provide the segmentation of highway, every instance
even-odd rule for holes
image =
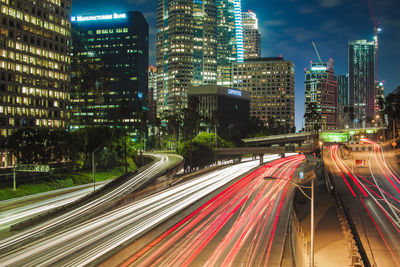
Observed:
[[[386,158],[386,154],[380,145],[370,140],[365,139],[361,141],[373,147],[371,152],[352,152],[350,157],[347,160],[342,158],[339,146],[332,146],[325,160],[327,168],[334,176],[337,191],[342,195],[360,236],[361,241],[371,264],[376,264],[376,266],[400,266],[400,183],[399,176],[387,163]],[[360,163],[365,160],[365,166],[355,165],[357,159]]]
[[[13,246],[18,239],[27,238],[32,230],[35,234],[57,222],[56,218],[47,223],[0,241],[0,246],[4,248],[12,246],[13,250],[4,250],[0,256],[0,266],[52,266],[56,265],[75,266],[80,266],[88,264],[117,247],[122,246],[143,234],[185,208],[227,183],[250,170],[258,165],[259,161],[251,161],[231,166],[206,174],[192,180],[177,185],[112,211],[75,225],[64,224],[63,227],[34,239],[34,241],[22,246]],[[279,156],[269,156],[267,160],[273,160]]]
[[[297,155],[273,161],[267,164],[241,179],[229,187],[185,218],[128,259],[122,266],[257,266],[272,266],[271,257],[282,256],[276,251],[282,251],[282,241],[279,248],[274,248],[275,241],[284,238],[286,221],[280,219],[281,212],[287,213],[292,198],[288,196],[290,182],[297,167],[304,159],[304,155]],[[273,179],[264,179],[264,177],[273,177]],[[278,228],[281,228],[278,235]]]
[[[8,230],[10,226],[14,224],[50,210],[72,202],[94,191],[91,183],[90,185],[76,186],[76,187],[52,191],[3,201],[0,201],[0,209],[4,211],[0,213],[0,231]],[[106,181],[104,182],[100,182],[96,184],[96,188],[99,189],[110,181]]]
[[[40,237],[45,236],[59,228],[72,224],[77,220],[82,220],[92,212],[99,210],[99,209],[108,207],[112,203],[127,194],[128,194],[145,183],[164,169],[170,167],[171,163],[168,156],[154,154],[153,156],[157,159],[155,163],[145,170],[123,184],[117,187],[111,191],[70,211],[64,213],[43,223],[20,232],[7,238],[0,240],[0,252],[3,252],[13,250],[26,242],[30,242]]]

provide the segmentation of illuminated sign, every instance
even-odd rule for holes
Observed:
[[[326,71],[327,69],[327,67],[312,67],[311,70],[320,71]]]
[[[124,14],[119,14],[113,13],[115,14],[104,15],[86,16],[80,16],[74,17],[76,16],[71,17],[71,22],[75,22],[75,21],[79,22],[92,21],[109,20],[118,19],[123,19],[127,18],[127,15],[123,13]]]
[[[320,140],[324,141],[325,142],[347,142],[349,139],[349,134],[345,133],[321,133],[320,136]]]
[[[242,96],[242,91],[237,90],[233,89],[228,89],[227,92],[227,94],[237,96]]]

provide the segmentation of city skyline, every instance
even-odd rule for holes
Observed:
[[[311,41],[316,42],[323,61],[333,57],[335,61],[335,73],[339,75],[348,73],[348,45],[350,41],[362,39],[373,40],[374,30],[367,1],[362,1],[347,3],[339,0],[333,1],[318,0],[311,4],[296,0],[272,1],[261,3],[252,0],[242,1],[242,11],[252,10],[257,16],[261,33],[262,55],[266,57],[271,56],[282,56],[293,61],[296,67],[296,126],[299,131],[304,123],[304,68],[308,68],[310,60],[317,61],[317,57],[312,46]],[[384,0],[382,1],[372,1],[376,21],[379,21],[383,30],[380,35],[379,62],[379,80],[385,80],[385,95],[395,90],[400,83],[400,77],[396,64],[400,59],[400,51],[396,48],[400,40],[400,20],[395,13],[400,7],[400,3],[395,0]],[[149,65],[155,65],[155,56],[156,10],[157,2],[152,4],[148,1],[131,1],[127,0],[118,2],[98,1],[87,0],[89,1],[73,1],[72,6],[72,15],[87,14],[105,14],[112,10],[116,12],[137,11],[142,11],[150,27],[149,37],[150,41],[149,56],[150,54]],[[343,8],[353,10],[352,14],[346,14],[342,13]]]

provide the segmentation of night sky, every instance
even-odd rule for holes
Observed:
[[[242,11],[252,10],[257,15],[262,38],[262,56],[266,57],[282,55],[285,59],[293,61],[296,67],[296,126],[299,131],[304,125],[304,68],[308,67],[311,60],[317,61],[317,57],[315,53],[311,41],[315,42],[322,60],[335,59],[335,74],[343,74],[348,72],[348,41],[353,40],[365,39],[373,41],[374,29],[367,0],[302,0],[270,0],[266,1],[254,0],[242,0]],[[400,85],[400,0],[371,0],[375,16],[375,20],[379,22],[382,29],[379,39],[379,63],[378,68],[379,80],[385,81],[385,94],[390,93]],[[156,15],[157,0],[121,0],[117,1],[101,0],[72,0],[72,15],[108,14],[112,12],[141,11],[146,18],[150,26],[150,64],[155,64],[155,49]]]

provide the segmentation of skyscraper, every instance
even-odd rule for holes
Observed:
[[[334,75],[334,61],[332,60],[325,62],[311,62],[311,67],[305,71],[305,93],[306,113],[309,113],[308,107],[308,103],[317,103],[317,110],[321,115],[322,121],[320,122],[322,130],[327,130],[336,129],[338,125],[337,120],[337,97],[338,85]],[[311,132],[310,126],[306,121],[306,130]]]
[[[241,5],[240,0],[207,0],[201,1],[179,0],[159,0],[157,11],[157,41],[156,66],[158,71],[157,86],[157,112],[159,116],[165,110],[178,114],[187,104],[187,89],[189,85],[230,84],[231,80],[231,62],[243,61],[243,32],[241,18]]]
[[[284,126],[288,132],[294,128],[295,102],[295,67],[292,61],[278,57],[276,58],[255,58],[246,60],[242,63],[233,63],[233,87],[248,93],[250,96],[250,116],[259,118],[267,123],[273,122],[277,125]]]
[[[243,30],[241,6],[241,0],[216,0],[217,4],[217,52],[218,84],[221,85],[227,86],[231,85],[232,77],[231,78],[232,68],[232,63],[237,62],[243,62],[244,58]]]
[[[216,33],[216,4],[215,0],[196,1],[184,0],[159,0],[157,11],[157,37],[156,67],[158,71],[157,80],[157,113],[160,114],[165,110],[173,112],[178,112],[187,105],[187,89],[189,85],[196,84],[215,84],[217,79],[217,67],[216,56],[217,52]]]
[[[69,20],[70,14],[71,1],[46,1],[42,2],[23,0],[19,1],[1,1],[0,26],[0,135],[5,137],[11,134],[14,130],[24,127],[66,127],[69,120],[68,106],[69,96],[70,66],[69,46],[71,25]]]
[[[123,127],[127,128],[129,132],[133,133],[135,126],[139,122],[138,115],[145,105],[148,87],[148,25],[142,13],[138,12],[129,12],[121,14],[112,14],[93,16],[82,16],[72,17],[72,65],[71,98],[72,128],[78,128],[90,125],[99,125]]]
[[[342,74],[344,75],[339,75],[335,76],[335,78],[338,84],[338,114],[342,114],[342,116],[338,116],[338,126],[341,128],[345,126],[348,121],[347,120],[344,115],[344,108],[349,105],[349,75],[347,74]]]
[[[261,57],[261,36],[258,27],[258,20],[255,13],[249,10],[248,12],[242,12],[243,29],[244,37],[244,59],[253,58],[257,58]]]
[[[375,43],[364,40],[358,40],[349,43],[349,105],[354,106],[355,116],[355,126],[360,127],[365,126],[365,122],[372,119],[374,116],[376,98],[375,85]]]
[[[149,124],[153,125],[156,117],[156,109],[157,89],[157,69],[153,66],[151,65],[148,69],[148,97],[147,106],[149,110]]]

